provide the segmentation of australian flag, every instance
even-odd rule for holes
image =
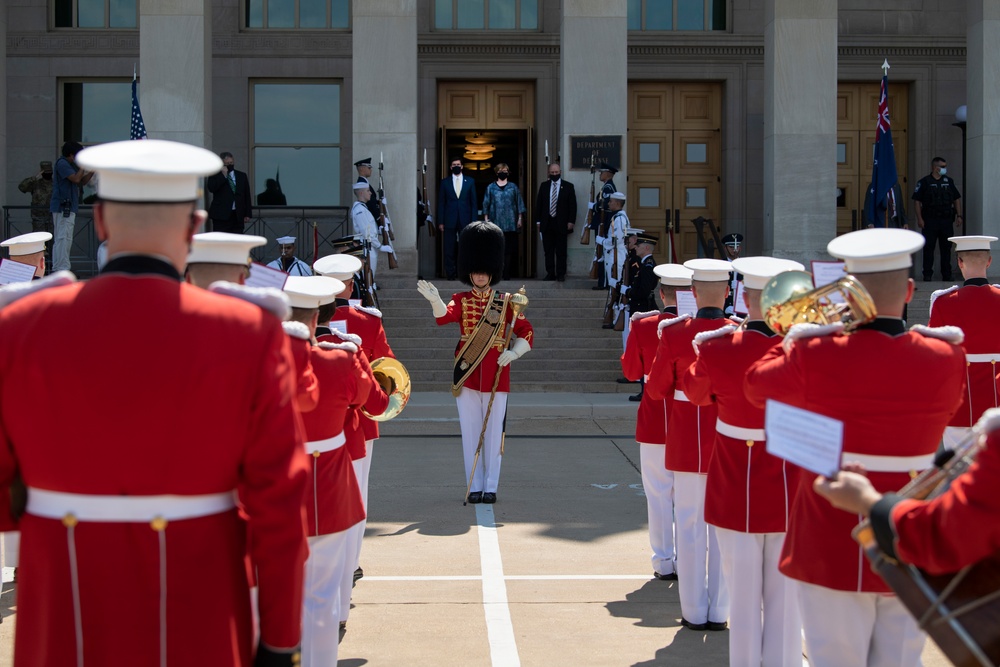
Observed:
[[[132,86],[132,110],[131,115],[130,140],[138,140],[147,138],[147,134],[141,112],[137,95],[137,82],[134,75]]]
[[[866,216],[876,227],[887,227],[887,219],[892,219],[896,214],[895,190],[898,183],[898,177],[891,131],[887,95],[887,72],[882,78],[878,112],[878,119],[873,154],[873,167]]]

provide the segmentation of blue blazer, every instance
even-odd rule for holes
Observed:
[[[441,181],[437,202],[437,224],[442,225],[447,229],[453,229],[460,230],[477,218],[478,209],[477,198],[474,181],[470,177],[463,175],[462,187],[460,196],[456,196],[451,174],[450,175]]]

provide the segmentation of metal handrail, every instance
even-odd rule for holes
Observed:
[[[297,256],[311,265],[315,256],[320,257],[333,252],[332,241],[350,233],[349,209],[345,207],[320,207],[261,206],[252,208],[254,215],[246,226],[245,233],[263,236],[269,240],[268,245],[252,250],[251,255],[255,261],[266,263],[279,255],[274,242],[278,237],[297,236]],[[100,244],[97,238],[93,217],[93,206],[80,205],[77,214],[70,256],[73,271],[79,278],[87,278],[97,274],[97,250]],[[3,239],[34,231],[31,218],[32,206],[3,206]]]

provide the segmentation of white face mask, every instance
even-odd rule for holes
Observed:
[[[945,167],[941,167],[939,172],[941,176],[943,176],[947,174],[947,168]]]

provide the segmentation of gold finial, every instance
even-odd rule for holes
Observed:
[[[521,313],[528,307],[528,300],[526,293],[525,286],[523,285],[517,292],[512,294],[510,298],[510,303],[516,315]]]

